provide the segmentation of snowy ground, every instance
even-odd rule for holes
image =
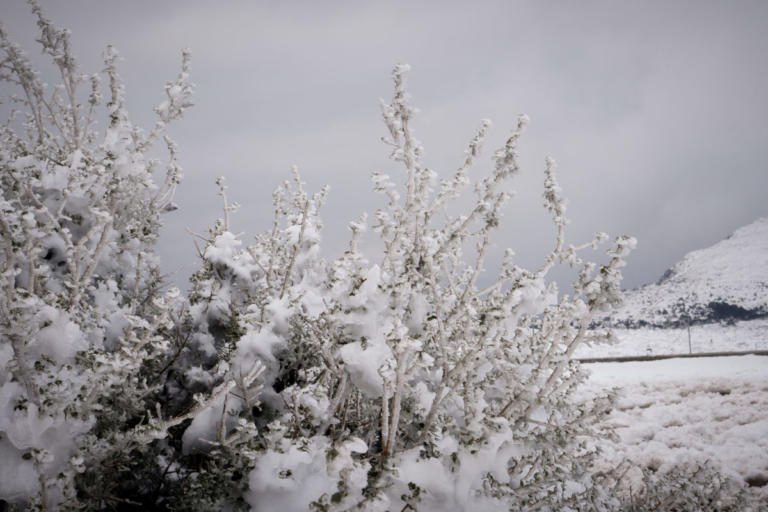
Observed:
[[[689,352],[688,329],[660,329],[645,328],[641,329],[612,329],[618,342],[612,345],[581,346],[576,352],[576,357],[582,358],[669,354],[684,354]],[[695,325],[690,328],[691,348],[692,352],[719,352],[757,350],[768,350],[768,319],[755,320],[738,322],[733,325],[712,324]]]
[[[768,500],[768,441],[768,356],[747,356],[666,360],[622,363],[595,363],[587,365],[592,373],[586,387],[595,390],[617,387],[621,389],[617,405],[605,422],[617,428],[620,442],[605,441],[605,460],[606,464],[617,463],[624,457],[645,466],[663,470],[674,464],[710,461],[725,474],[753,484],[748,491]]]

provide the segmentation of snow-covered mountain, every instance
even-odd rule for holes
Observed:
[[[768,218],[761,218],[737,230],[726,239],[708,248],[692,251],[663,275],[659,282],[626,292],[624,306],[612,314],[605,322],[614,326],[635,327],[651,326],[662,327],[678,327],[683,325],[719,321],[747,320],[755,318],[768,317]]]

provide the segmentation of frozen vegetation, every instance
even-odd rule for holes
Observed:
[[[191,106],[190,55],[183,51],[181,70],[166,86],[152,128],[143,131],[128,116],[116,49],[106,48],[102,72],[83,75],[70,51],[70,32],[54,26],[33,1],[41,46],[61,81],[47,87],[22,50],[0,29],[1,79],[15,92],[6,103],[15,107],[0,131],[0,503],[11,510],[545,510],[749,509],[747,484],[762,479],[761,459],[748,467],[678,457],[671,439],[644,450],[660,413],[646,414],[675,400],[669,389],[653,388],[654,408],[642,407],[635,391],[617,399],[599,369],[592,379],[574,357],[581,346],[605,336],[590,327],[621,303],[620,271],[636,240],[599,234],[577,246],[567,242],[565,201],[550,158],[544,165],[543,203],[555,226],[554,247],[537,269],[519,268],[510,248],[490,285],[478,287],[487,249],[496,241],[511,181],[519,172],[517,148],[529,118],[520,116],[505,144],[485,159],[480,152],[491,122],[482,121],[456,170],[442,178],[421,163],[422,148],[413,133],[414,110],[406,90],[407,65],[395,66],[393,99],[381,104],[389,156],[402,169],[397,177],[373,174],[373,188],[386,206],[349,224],[350,246],[335,259],[322,258],[322,210],[328,191],[307,192],[298,172],[273,194],[274,218],[254,236],[236,235],[237,218],[223,178],[216,180],[224,211],[205,234],[195,234],[199,264],[186,293],[163,287],[155,248],[162,215],[177,208],[172,199],[182,175],[167,128]],[[573,295],[561,295],[547,274],[558,263],[573,268]],[[581,259],[583,249],[603,247],[607,255],[602,265]],[[381,251],[366,255],[360,249],[361,236],[377,237]],[[760,405],[747,384],[732,382],[726,388]],[[690,437],[696,417],[673,417]],[[710,389],[692,381],[688,400]],[[743,424],[762,426],[760,416]]]

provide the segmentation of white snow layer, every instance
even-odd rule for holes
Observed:
[[[768,318],[737,322],[732,325],[716,323],[694,325],[689,328],[666,329],[654,328],[622,329],[618,328],[612,329],[615,341],[612,345],[604,344],[582,345],[576,350],[575,357],[580,358],[597,358],[623,356],[686,354],[690,352],[696,353],[717,352],[732,352],[758,350],[768,350]]]
[[[603,440],[603,464],[607,467],[615,466],[624,458],[641,465],[662,471],[676,464],[712,463],[725,475],[752,483],[768,480],[768,356],[751,356],[680,359],[624,363],[596,363],[587,365],[592,374],[585,385],[585,391],[594,391],[615,387],[621,388],[617,405],[604,422],[616,427],[619,438],[616,442]],[[748,488],[768,501],[768,486]],[[639,488],[639,472],[627,474]]]

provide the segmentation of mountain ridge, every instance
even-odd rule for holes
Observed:
[[[709,247],[688,252],[681,260],[666,271],[658,281],[624,293],[624,305],[598,323],[602,325],[631,328],[646,327],[678,327],[695,324],[718,322],[730,322],[768,317],[768,217],[761,217],[749,224],[737,229],[725,239]]]

